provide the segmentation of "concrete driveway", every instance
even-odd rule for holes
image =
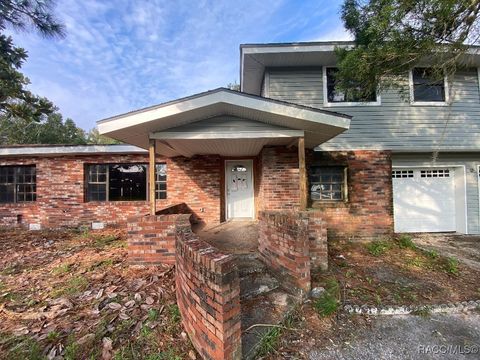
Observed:
[[[444,256],[457,258],[458,260],[475,269],[480,271],[480,236],[461,235],[449,234],[417,234],[412,237],[415,243],[422,248],[436,251],[440,254]]]
[[[312,360],[328,360],[332,359],[347,360],[353,359],[365,360],[408,359],[414,360],[427,359],[457,360],[462,359],[471,360],[480,358],[480,314],[476,312],[465,314],[443,315],[435,315],[424,317],[410,315],[398,316],[379,316],[372,319],[372,325],[368,328],[363,328],[352,335],[348,342],[338,345],[311,351],[308,357]]]

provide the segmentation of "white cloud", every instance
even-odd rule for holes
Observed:
[[[15,41],[29,50],[29,58],[24,69],[32,81],[31,89],[35,92],[49,98],[57,104],[64,115],[72,118],[81,126],[87,129],[93,127],[96,120],[126,111],[158,103],[225,85],[238,79],[239,43],[251,42],[304,41],[321,37],[326,40],[336,40],[340,31],[336,28],[329,32],[333,23],[338,27],[338,3],[321,4],[313,0],[301,2],[281,0],[269,1],[246,0],[242,1],[203,1],[187,0],[171,1],[157,0],[145,1],[125,0],[121,1],[65,0],[58,3],[58,16],[66,23],[67,37],[62,40],[44,39],[33,34],[15,34]]]

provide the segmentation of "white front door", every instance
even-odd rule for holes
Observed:
[[[254,218],[254,198],[253,175],[253,160],[228,160],[225,167],[226,171],[225,177],[226,181],[226,205],[227,219],[240,218]]]
[[[394,169],[392,176],[394,204],[394,223],[396,232],[447,232],[456,230],[456,218],[454,169],[446,168],[428,168],[422,169],[412,168],[410,169]]]

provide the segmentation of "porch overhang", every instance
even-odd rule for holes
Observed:
[[[287,145],[296,143],[296,139],[304,137],[306,148],[312,148],[336,136],[349,128],[350,116],[333,112],[247,94],[223,88],[221,88],[192,96],[99,121],[98,128],[101,134],[148,150],[151,140],[155,142],[156,153],[167,157],[215,154],[226,156],[250,156],[258,154],[262,147],[268,145]],[[221,126],[198,126],[199,121],[221,117],[226,119]],[[228,127],[228,119],[243,119],[246,125],[245,129]],[[250,122],[264,124],[264,128],[249,126]],[[197,126],[191,126],[196,122]]]

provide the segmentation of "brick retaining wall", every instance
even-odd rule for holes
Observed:
[[[187,225],[176,229],[176,285],[177,301],[182,317],[182,322],[194,346],[204,359],[233,360],[241,359],[241,328],[240,305],[240,284],[238,271],[233,255],[226,255],[201,240],[192,232]]]
[[[312,266],[319,266],[324,268],[328,265],[326,231],[321,220],[320,215],[308,212],[276,211],[260,211],[259,216],[259,251],[263,260],[279,279],[281,279],[283,284],[291,289],[296,289],[299,295],[304,296],[311,288],[310,270]]]
[[[127,240],[128,260],[131,265],[143,265],[148,266],[155,265],[168,264],[175,265],[175,232],[178,227],[186,224],[190,228],[190,214],[182,214],[168,213],[166,214],[150,215],[135,217],[128,219],[127,226],[128,235]]]

